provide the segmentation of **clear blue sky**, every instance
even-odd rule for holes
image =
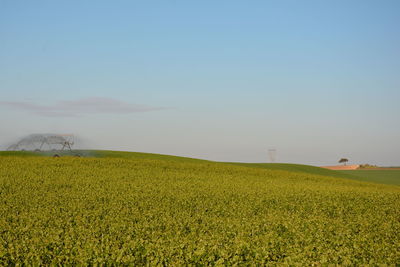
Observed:
[[[400,0],[296,1],[34,1],[0,0],[0,145],[4,149],[7,144],[26,134],[44,132],[73,133],[80,137],[86,147],[163,153],[225,161],[263,162],[268,160],[267,149],[276,147],[278,161],[321,165],[335,164],[340,157],[348,157],[352,163],[365,163],[400,166]]]

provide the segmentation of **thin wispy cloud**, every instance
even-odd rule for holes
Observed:
[[[96,114],[100,113],[107,114],[124,114],[162,110],[167,109],[164,107],[155,107],[133,104],[111,98],[97,97],[90,97],[92,98],[87,98],[70,101],[59,101],[52,105],[42,105],[31,102],[15,101],[0,101],[0,105],[7,106],[17,109],[27,111],[41,116],[52,117],[77,117],[89,114]]]

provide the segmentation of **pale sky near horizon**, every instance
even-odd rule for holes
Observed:
[[[340,157],[348,157],[351,163],[367,163],[388,166],[400,166],[400,4],[398,0],[278,1],[39,1],[0,0],[0,150],[19,138],[32,133],[74,133],[81,141],[81,147],[160,153],[222,161],[268,162],[268,148],[277,149],[277,161],[321,165],[336,164]]]

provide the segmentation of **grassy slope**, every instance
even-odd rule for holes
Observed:
[[[91,263],[109,266],[113,263],[143,265],[168,265],[253,264],[322,265],[329,263],[344,265],[356,265],[385,263],[394,265],[400,262],[398,253],[400,224],[398,211],[400,195],[399,187],[347,180],[301,172],[292,172],[203,161],[144,159],[92,158],[4,157],[0,162],[0,191],[2,198],[0,207],[0,265],[10,265],[23,262],[40,265],[87,265]]]
[[[0,156],[6,157],[10,156],[15,157],[27,157],[42,156],[39,154],[34,152],[24,151],[0,151]]]
[[[198,161],[206,162],[206,160],[195,159],[193,158],[175,156],[159,154],[148,153],[136,152],[111,151],[103,150],[94,150],[91,155],[95,157],[102,158],[115,158],[136,159],[145,159],[166,160],[172,161],[187,162],[200,162]]]
[[[248,167],[269,169],[272,170],[283,170],[293,172],[306,173],[327,176],[341,178],[345,178],[359,181],[379,183],[393,185],[400,185],[400,170],[350,170],[336,171],[307,165],[291,164],[283,164],[279,163],[275,164],[267,163],[229,163],[232,164]]]
[[[335,171],[317,167],[307,165],[276,163],[226,163],[246,167],[267,169],[270,170],[280,170],[292,172],[305,173],[326,176],[341,178],[345,178],[354,180],[379,183],[387,184],[400,185],[400,170],[367,170],[345,171]],[[150,153],[130,152],[119,151],[97,150],[73,150],[75,151],[51,152],[28,152],[0,151],[0,156],[51,156],[56,153],[65,156],[73,156],[78,155],[84,157],[107,158],[142,159],[148,159],[163,160],[183,162],[209,162],[204,160],[182,157]]]
[[[400,185],[400,170],[350,170],[346,171],[338,171],[341,173],[346,175],[350,174],[353,178],[351,179],[362,181],[373,182],[387,184]]]
[[[175,156],[159,154],[150,153],[134,152],[116,151],[106,150],[77,150],[69,151],[46,151],[40,152],[18,151],[0,151],[0,156],[52,156],[56,154],[63,156],[75,156],[100,158],[113,158],[136,159],[146,159],[165,160],[172,161],[191,162],[208,161],[204,160],[196,159],[192,158]]]
[[[307,173],[311,174],[343,178],[351,178],[349,179],[357,178],[350,175],[346,173],[339,172],[318,167],[306,165],[297,164],[275,163],[229,163],[231,164],[255,168],[260,168],[272,170],[281,170],[293,172]]]

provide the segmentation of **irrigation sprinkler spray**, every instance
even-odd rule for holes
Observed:
[[[32,134],[23,138],[16,143],[9,146],[7,150],[12,151],[41,151],[62,150],[72,150],[72,146],[74,145],[74,135],[70,134]]]

